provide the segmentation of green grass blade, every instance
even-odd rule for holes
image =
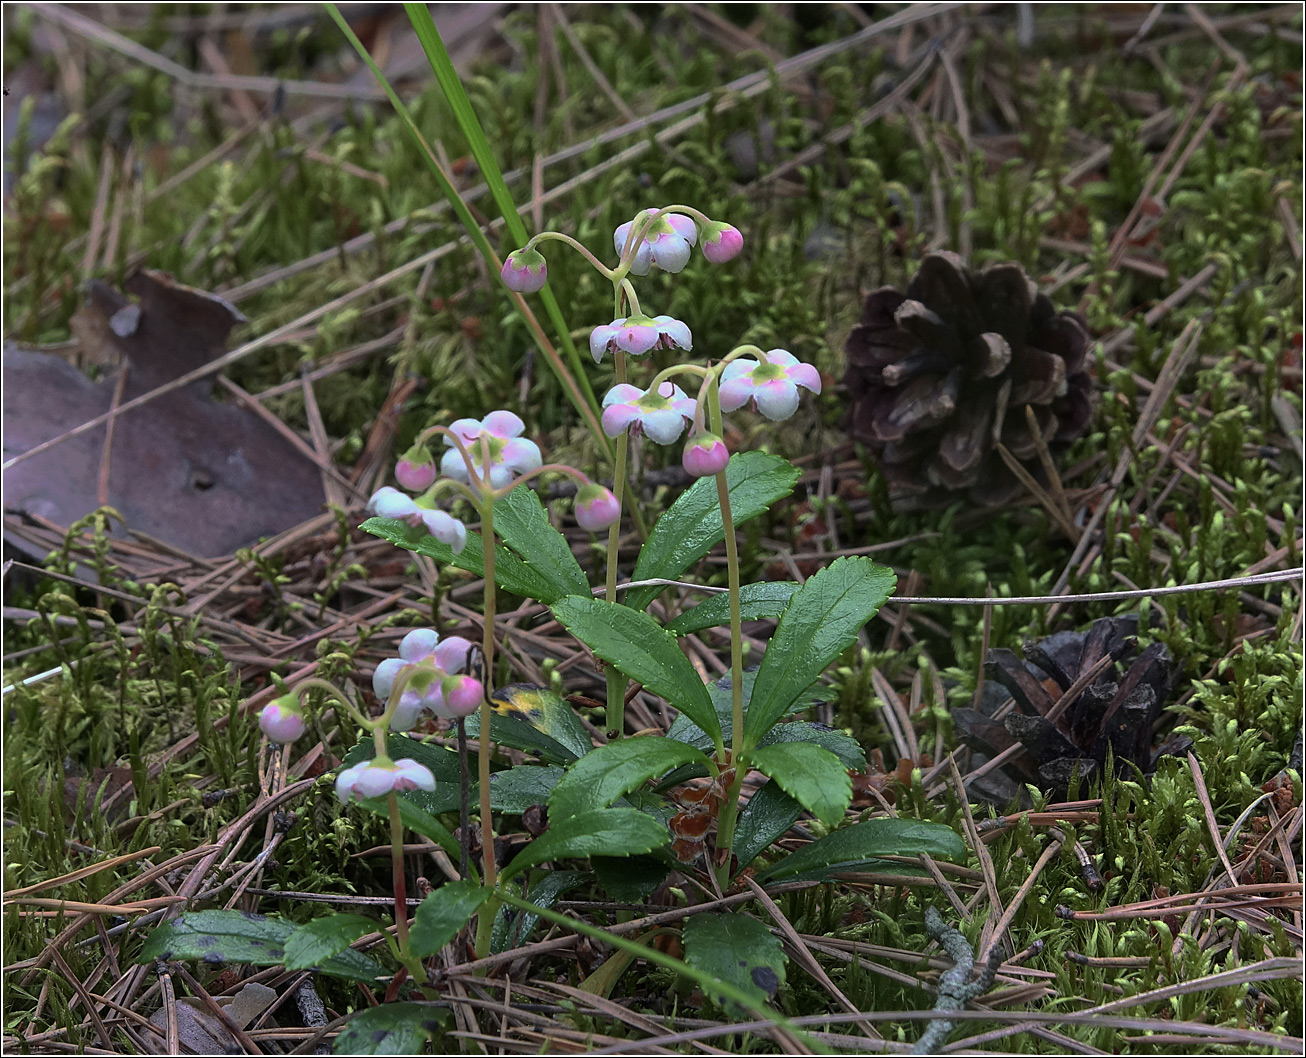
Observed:
[[[474,218],[418,128],[408,109],[334,4],[327,3],[327,11],[384,90],[403,126],[424,159],[471,241],[486,262],[490,272],[496,275],[502,264],[481,227]],[[559,334],[575,370],[574,374],[562,361],[521,294],[507,291],[536,337],[548,363],[582,417],[604,456],[609,460],[614,459],[614,448],[600,427],[597,401],[580,364],[579,355],[572,342],[556,300],[547,288],[541,294],[551,321]],[[491,156],[488,167],[476,155],[497,203],[501,192],[506,193],[506,186]],[[527,240],[521,220],[514,208],[503,215],[510,234],[521,243]],[[470,111],[470,105],[455,75],[458,92]],[[439,80],[438,61],[426,49]],[[484,135],[477,124],[475,134],[484,142]],[[466,131],[469,143],[475,144],[473,132]],[[458,103],[451,96],[450,103],[458,113]],[[440,51],[447,63],[448,57],[440,41]]]
[[[528,240],[529,235],[501,173],[491,145],[486,137],[441,37],[427,4],[406,2],[405,9],[447,101],[451,107],[494,201],[516,246],[521,246]],[[551,290],[546,286],[539,294],[579,382],[597,415],[598,406],[560,308]]]

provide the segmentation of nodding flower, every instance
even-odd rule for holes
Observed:
[[[574,508],[577,522],[581,527],[591,532],[597,532],[610,527],[620,519],[621,508],[615,495],[604,486],[591,482],[581,487],[578,491]]]
[[[626,318],[613,320],[611,324],[595,327],[590,336],[590,351],[595,362],[600,363],[605,353],[614,353],[619,350],[638,357],[657,349],[679,348],[688,351],[692,350],[692,336],[688,325],[667,315],[653,317],[637,314]]]
[[[464,418],[453,422],[449,428],[467,450],[478,476],[484,477],[486,469],[483,447],[488,449],[489,483],[492,488],[502,488],[510,483],[516,474],[524,474],[539,468],[543,464],[540,449],[533,441],[520,437],[525,427],[521,418],[506,409],[489,413],[483,420]],[[466,463],[447,435],[444,442],[450,447],[441,458],[441,472],[453,480],[470,483]]]
[[[796,411],[799,401],[798,386],[820,394],[822,381],[815,367],[801,362],[786,350],[774,349],[766,352],[766,363],[741,359],[725,365],[719,390],[721,409],[726,412],[737,410],[752,401],[758,411],[767,418],[776,421],[787,419]]]
[[[287,694],[273,700],[261,710],[259,717],[259,726],[266,737],[272,742],[279,744],[288,744],[295,741],[304,734],[306,727],[305,717],[295,694]]]
[[[667,213],[651,223],[635,251],[630,270],[634,275],[645,276],[653,266],[672,273],[680,272],[687,263],[697,239],[697,229],[693,220],[681,214]],[[614,234],[614,245],[617,253],[621,253],[634,222],[628,222],[618,227]],[[650,208],[645,213],[654,215],[658,210]]]
[[[418,789],[433,791],[435,787],[435,779],[430,770],[412,758],[406,758],[391,762],[365,761],[344,770],[336,778],[335,791],[340,801],[347,804],[351,799],[357,800],[384,796],[392,792],[402,792]]]
[[[626,429],[644,434],[657,443],[666,445],[675,442],[684,431],[686,423],[693,420],[695,412],[695,401],[686,397],[685,393],[672,383],[663,381],[656,392],[642,390],[632,385],[623,383],[613,387],[603,400],[602,428],[609,437],[617,437]]]
[[[466,544],[467,532],[464,524],[444,511],[428,506],[389,486],[383,486],[369,500],[368,507],[381,517],[402,520],[415,527],[423,527],[439,541],[446,544],[456,553],[460,553]]]
[[[508,255],[501,270],[501,279],[508,288],[519,293],[534,293],[542,289],[547,281],[547,264],[544,257],[535,249],[518,249]]]

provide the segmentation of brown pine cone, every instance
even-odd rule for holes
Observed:
[[[853,399],[850,435],[871,449],[895,496],[920,496],[926,503],[946,501],[952,493],[966,491],[974,502],[990,505],[1006,502],[1021,491],[1021,484],[993,447],[1000,441],[1036,478],[1041,476],[1038,447],[1028,425],[1025,407],[1032,407],[1042,439],[1050,448],[1066,445],[1084,432],[1091,418],[1093,389],[1086,363],[1089,340],[1083,319],[1070,311],[1057,311],[1016,262],[997,264],[973,273],[953,253],[927,254],[905,294],[887,286],[867,295],[861,324],[853,329],[846,343],[848,363],[845,381]]]
[[[1012,759],[1003,771],[1017,784],[1036,784],[1055,801],[1063,800],[1074,775],[1084,792],[1112,758],[1118,773],[1132,775],[1131,765],[1150,775],[1162,754],[1183,752],[1192,742],[1176,737],[1154,746],[1154,730],[1181,674],[1164,643],[1154,643],[1140,653],[1136,645],[1137,617],[1123,618],[1101,618],[1086,633],[1059,632],[1038,643],[1025,643],[1024,662],[1008,649],[992,649],[986,657],[985,670],[994,693],[986,696],[991,706],[1013,698],[1016,707],[999,722],[982,710],[955,708],[951,711],[959,739],[990,757],[1019,743],[1025,751]],[[1058,713],[1049,719],[1061,697],[1107,655],[1113,660]]]

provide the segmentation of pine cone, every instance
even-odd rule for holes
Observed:
[[[977,273],[966,269],[955,254],[940,252],[927,255],[904,293],[888,287],[871,292],[864,303],[862,320],[846,341],[848,364],[845,381],[852,395],[851,436],[871,448],[895,495],[925,496],[925,503],[945,501],[952,492],[966,490],[977,504],[1004,503],[1022,490],[1019,481],[993,448],[998,440],[1037,477],[1041,475],[1037,444],[1029,428],[1025,408],[1032,407],[1042,439],[1050,446],[1066,445],[1082,434],[1091,419],[1092,381],[1085,364],[1089,341],[1083,318],[1068,311],[1057,312],[1017,263],[994,264]]]
[[[1131,773],[1130,763],[1150,775],[1161,755],[1185,750],[1177,739],[1153,749],[1153,729],[1180,675],[1165,644],[1155,643],[1138,654],[1136,642],[1137,617],[1098,619],[1087,633],[1064,632],[1024,646],[1025,662],[1005,648],[989,651],[984,669],[996,685],[988,701],[994,706],[1012,697],[1017,708],[1000,721],[972,708],[951,710],[959,737],[972,748],[992,756],[1019,743],[1025,750],[1006,765],[1006,776],[1018,784],[1031,783],[1040,787],[1055,801],[1064,799],[1071,780],[1077,772],[1081,790],[1102,773],[1110,750],[1118,773]],[[1113,661],[1052,720],[1047,717],[1064,693],[1108,654]]]

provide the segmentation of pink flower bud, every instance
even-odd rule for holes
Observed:
[[[711,476],[724,471],[729,459],[729,452],[722,438],[712,433],[704,433],[694,437],[687,443],[682,456],[682,464],[687,473],[695,477]]]
[[[395,470],[395,478],[403,488],[415,492],[423,492],[433,484],[437,476],[437,468],[429,451],[422,445],[415,445],[400,457]]]
[[[441,714],[453,718],[465,717],[476,711],[484,696],[484,688],[480,681],[468,675],[448,675],[442,682],[441,687],[445,708]]]
[[[575,506],[576,520],[581,527],[592,532],[597,532],[608,528],[619,520],[621,513],[621,508],[614,494],[605,487],[594,483],[590,483],[581,487],[577,495]]]
[[[705,228],[702,246],[704,256],[712,263],[716,264],[730,261],[741,252],[743,244],[742,234],[734,226],[720,222],[715,222]]]
[[[276,699],[263,708],[259,716],[259,726],[266,737],[272,742],[280,744],[288,744],[295,741],[304,734],[306,727],[305,719],[295,694],[287,694]]]
[[[547,279],[547,265],[543,256],[535,249],[519,249],[508,255],[501,271],[501,277],[504,283],[509,289],[522,293],[533,293],[543,289]]]

